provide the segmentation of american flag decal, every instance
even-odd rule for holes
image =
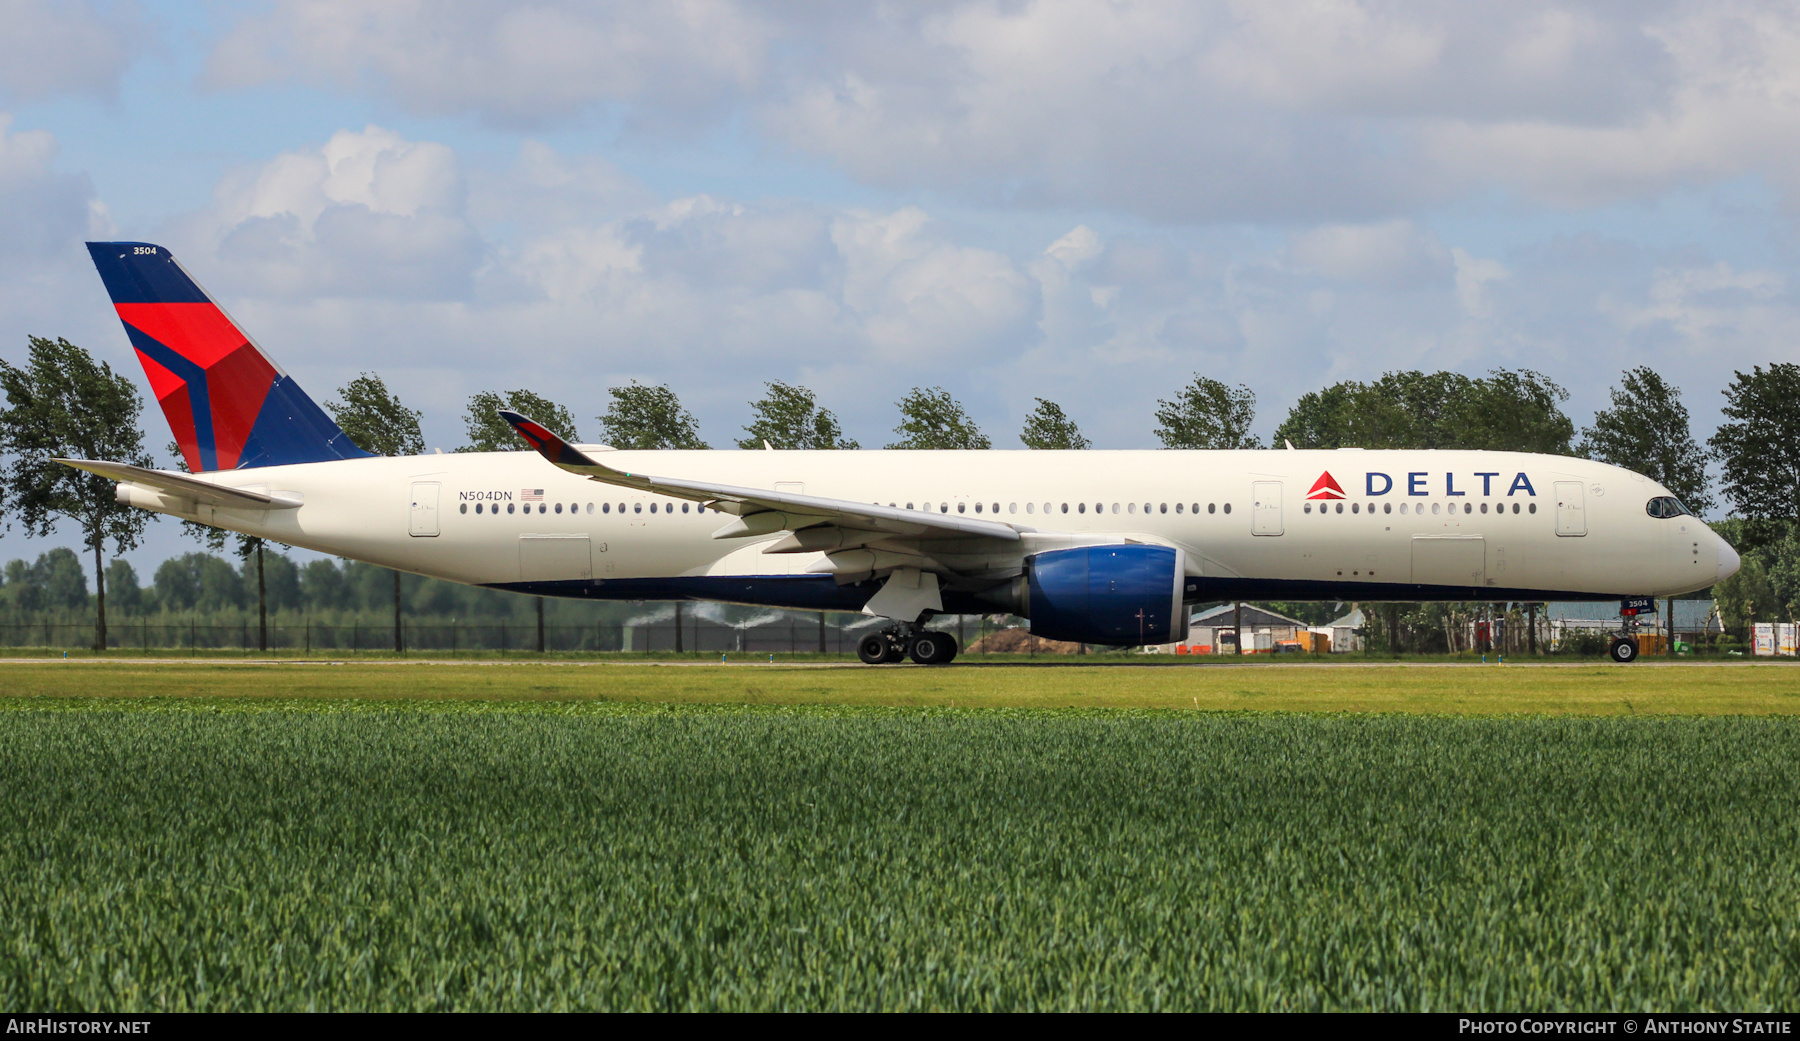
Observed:
[[[543,501],[544,497],[544,489],[539,488],[537,489],[522,489],[521,494],[522,501],[528,502]]]

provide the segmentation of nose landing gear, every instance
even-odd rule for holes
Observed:
[[[1609,649],[1609,655],[1613,661],[1623,664],[1634,662],[1639,655],[1639,648],[1636,640],[1623,636],[1616,636],[1611,642]]]
[[[861,638],[857,646],[859,660],[870,665],[896,663],[909,656],[916,664],[926,665],[948,664],[959,653],[955,637],[945,632],[920,630],[915,626],[895,626]]]

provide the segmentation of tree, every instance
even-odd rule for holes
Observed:
[[[1020,438],[1027,448],[1041,450],[1070,449],[1083,450],[1091,448],[1091,442],[1080,433],[1076,424],[1066,416],[1059,405],[1042,398],[1036,398],[1037,406],[1028,416]]]
[[[1586,457],[1631,469],[1661,483],[1698,514],[1711,510],[1705,452],[1691,434],[1689,414],[1680,399],[1680,392],[1646,366],[1625,371],[1620,386],[1610,390],[1612,407],[1596,412],[1593,425],[1583,430],[1579,452]]]
[[[710,447],[698,437],[697,422],[693,415],[681,406],[675,393],[666,385],[647,386],[633,380],[629,386],[608,388],[612,400],[606,412],[598,417],[603,442],[615,448],[649,450],[670,449],[706,449]]]
[[[1159,424],[1155,434],[1168,449],[1239,449],[1260,447],[1259,441],[1248,431],[1255,417],[1255,394],[1247,387],[1240,384],[1235,390],[1215,380],[1196,374],[1192,382],[1178,392],[1173,400],[1159,400],[1155,416]]]
[[[1721,410],[1726,419],[1707,443],[1723,466],[1722,491],[1740,515],[1788,529],[1800,518],[1800,364],[1775,362],[1765,370],[1757,365],[1750,374],[1735,371],[1733,382],[1724,391],[1728,404]],[[1771,532],[1763,531],[1755,534],[1756,542],[1771,536]]]
[[[574,419],[568,409],[530,391],[520,389],[504,395],[485,391],[470,396],[464,419],[469,442],[458,452],[490,452],[523,450],[529,447],[497,412],[503,408],[509,408],[532,419],[566,441],[575,442],[579,440]]]
[[[1566,390],[1535,370],[1495,369],[1485,378],[1471,381],[1468,394],[1455,411],[1458,424],[1455,447],[1473,450],[1528,452],[1557,455],[1571,455],[1574,425],[1560,407],[1569,396]]]
[[[367,451],[384,456],[422,455],[424,446],[420,425],[421,413],[406,408],[377,375],[364,372],[338,391],[339,399],[327,403],[326,407],[340,426],[355,444]],[[402,624],[401,574],[397,570],[393,572],[394,644],[396,654],[403,650]]]
[[[0,413],[0,451],[13,456],[0,478],[0,502],[32,536],[48,536],[60,518],[75,520],[94,559],[96,616],[95,648],[103,651],[107,645],[103,544],[110,539],[117,554],[138,546],[151,513],[116,502],[114,480],[52,462],[58,457],[151,465],[139,426],[142,403],[132,382],[61,337],[54,341],[29,336],[29,361],[20,369],[0,359],[0,387],[8,401]]]
[[[856,441],[844,437],[836,416],[829,410],[818,408],[812,390],[778,381],[765,382],[767,393],[760,400],[751,403],[754,419],[745,429],[747,436],[737,441],[738,447],[744,449],[762,449],[765,442],[776,449],[801,449],[854,450],[860,447]]]
[[[121,557],[116,557],[107,564],[105,582],[114,606],[128,614],[138,614],[144,606],[144,597],[135,570],[129,562]]]
[[[338,390],[339,399],[326,402],[326,407],[338,424],[357,446],[372,453],[385,456],[402,456],[423,454],[424,445],[420,424],[422,413],[406,408],[377,374],[364,372]]]
[[[991,442],[957,401],[941,387],[924,389],[914,387],[897,405],[903,420],[895,429],[895,433],[902,435],[900,440],[885,447],[889,449],[990,449]]]

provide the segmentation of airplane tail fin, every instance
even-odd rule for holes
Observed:
[[[164,247],[139,242],[88,242],[88,248],[191,473],[356,458],[369,456],[213,302]]]

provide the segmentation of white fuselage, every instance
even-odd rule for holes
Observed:
[[[1021,528],[1024,541],[975,551],[996,568],[1048,547],[1126,539],[1183,548],[1194,600],[1263,595],[1283,599],[1541,599],[1572,596],[1670,595],[1706,587],[1736,568],[1736,554],[1695,516],[1652,517],[1645,503],[1669,491],[1639,475],[1606,464],[1555,456],[1451,451],[614,451],[586,449],[621,470],[992,519]],[[584,479],[523,451],[363,459],[210,473],[207,481],[300,499],[301,507],[265,511],[214,509],[146,491],[131,499],[139,505],[293,545],[457,582],[559,592],[567,595],[645,599],[682,595],[753,602],[786,602],[757,585],[658,586],[659,579],[811,578],[822,553],[764,553],[783,533],[729,540],[711,537],[731,518],[690,503]],[[1331,494],[1327,473],[1344,498],[1308,499],[1309,494]]]

